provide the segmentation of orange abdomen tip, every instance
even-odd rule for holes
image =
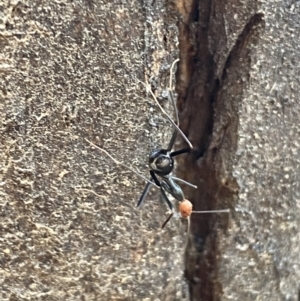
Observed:
[[[182,201],[179,205],[179,210],[182,218],[186,218],[190,216],[192,212],[193,206],[191,202],[188,200],[186,199]]]

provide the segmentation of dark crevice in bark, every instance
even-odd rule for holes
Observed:
[[[252,36],[253,30],[254,27],[262,22],[263,18],[263,14],[259,13],[252,16],[245,26],[242,32],[239,36],[234,46],[231,50],[230,53],[227,58],[223,71],[222,77],[222,81],[224,81],[226,77],[226,72],[229,68],[231,64],[231,61],[237,57],[240,56],[240,52],[244,49],[247,43]]]
[[[179,175],[198,186],[197,191],[185,186],[185,195],[194,203],[194,210],[203,210],[222,209],[234,206],[234,200],[238,190],[238,186],[231,174],[232,159],[236,150],[238,117],[238,102],[242,96],[245,83],[241,78],[249,79],[250,59],[249,41],[254,44],[258,35],[255,29],[262,21],[262,14],[256,14],[249,16],[248,22],[242,27],[234,45],[230,50],[226,49],[226,40],[224,16],[226,14],[224,4],[210,0],[204,1],[186,1],[184,6],[177,4],[177,9],[180,16],[179,20],[180,62],[177,78],[178,106],[179,106],[181,127],[188,136],[194,146],[193,152],[189,155],[179,159],[178,170]],[[186,265],[185,276],[189,282],[192,300],[218,300],[223,288],[218,280],[217,270],[218,246],[218,235],[217,228],[222,228],[226,231],[228,220],[228,216],[212,214],[193,214],[192,220],[191,234],[186,253]],[[220,154],[221,149],[225,150],[224,155]]]

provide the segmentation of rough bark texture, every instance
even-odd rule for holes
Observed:
[[[0,64],[1,177],[0,182],[0,266],[1,300],[276,300],[299,300],[300,259],[299,212],[299,104],[297,100],[299,60],[299,3],[292,1],[157,1],[2,1],[0,20],[1,59]],[[191,232],[186,250],[185,225],[174,218],[163,232],[158,229],[167,216],[154,188],[141,211],[134,208],[145,183],[127,170],[118,166],[106,155],[90,145],[85,138],[106,149],[117,159],[136,169],[147,177],[147,156],[152,147],[167,145],[172,129],[140,82],[147,82],[168,111],[167,89],[170,65],[178,56],[181,60],[176,76],[181,125],[195,147],[192,153],[182,157],[178,163],[178,174],[199,187],[196,191],[184,187],[186,196],[193,201],[196,210],[231,208],[231,214],[193,215]]]
[[[186,193],[193,202],[197,210],[232,208],[232,215],[193,215],[191,239],[186,254],[186,275],[190,285],[192,300],[299,300],[299,218],[299,118],[299,103],[297,99],[297,71],[299,67],[299,36],[295,33],[299,25],[299,5],[291,1],[243,1],[193,1],[180,8],[184,16],[179,24],[181,62],[178,82],[179,104],[181,108],[181,126],[196,147],[194,155],[183,159],[178,170],[188,181],[198,184],[199,189],[195,192],[190,190]]]

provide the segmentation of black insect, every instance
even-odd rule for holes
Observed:
[[[185,183],[191,186],[196,188],[197,187],[183,180],[178,178],[171,175],[174,169],[174,157],[178,156],[182,154],[187,153],[191,151],[193,147],[191,143],[188,139],[178,127],[179,123],[178,113],[175,101],[175,99],[171,90],[171,85],[170,83],[169,91],[169,97],[173,105],[175,113],[176,119],[176,125],[172,120],[159,104],[155,96],[152,91],[150,91],[155,101],[174,126],[174,130],[171,139],[167,148],[165,149],[157,149],[151,152],[149,157],[150,179],[145,188],[137,204],[137,207],[140,207],[144,201],[151,185],[154,182],[160,189],[163,200],[167,203],[168,206],[172,211],[173,207],[167,195],[166,192],[172,195],[176,200],[181,201],[184,199],[183,191],[179,185],[174,181],[180,181]],[[172,151],[178,132],[187,143],[189,147],[176,151]],[[170,82],[172,78],[172,71],[174,64],[179,60],[176,60],[172,65],[170,73]]]
[[[174,171],[174,157],[191,151],[193,147],[191,143],[179,127],[179,122],[178,113],[174,97],[171,88],[172,84],[173,66],[180,60],[175,60],[170,69],[170,75],[169,98],[172,103],[175,112],[176,124],[172,119],[164,110],[160,105],[151,89],[146,87],[161,110],[167,117],[174,127],[173,133],[168,146],[166,149],[157,149],[152,151],[149,157],[150,179],[146,185],[136,207],[140,207],[143,203],[151,186],[154,182],[160,189],[163,200],[168,204],[169,209],[173,211],[173,206],[166,193],[166,192],[172,195],[176,200],[180,202],[184,200],[184,195],[182,189],[175,181],[180,181],[197,189],[197,187],[170,174]],[[176,151],[172,151],[178,132],[187,143],[189,147]]]
[[[147,90],[152,96],[158,106],[173,125],[174,129],[171,139],[167,148],[165,149],[160,149],[152,151],[149,157],[150,180],[147,179],[128,166],[116,160],[106,151],[86,139],[89,143],[103,152],[113,160],[116,164],[121,165],[130,170],[148,182],[137,204],[137,208],[141,206],[145,199],[149,190],[152,185],[156,186],[160,189],[163,199],[172,211],[173,207],[166,193],[171,194],[176,200],[181,201],[185,198],[182,189],[175,181],[180,181],[197,189],[197,187],[183,180],[171,175],[171,174],[174,169],[174,157],[191,151],[193,147],[191,143],[181,130],[180,131],[178,113],[176,105],[175,99],[171,90],[174,65],[180,60],[176,59],[173,63],[170,70],[170,77],[169,98],[174,108],[175,114],[176,124],[160,105],[156,97],[148,85],[145,85]],[[187,143],[189,147],[176,151],[172,151],[178,132]]]
[[[192,205],[190,201],[186,200],[182,189],[176,182],[181,182],[194,188],[198,187],[172,175],[174,168],[174,157],[186,153],[190,152],[193,148],[192,144],[179,127],[179,118],[174,96],[173,95],[171,87],[172,85],[173,67],[180,60],[175,60],[172,65],[170,71],[170,75],[169,98],[172,103],[175,112],[176,124],[161,106],[150,88],[146,84],[146,88],[152,96],[156,103],[172,124],[174,128],[173,133],[168,146],[166,149],[158,149],[151,152],[149,159],[150,179],[148,179],[143,176],[123,163],[116,160],[106,151],[86,139],[86,141],[103,152],[112,159],[115,163],[124,167],[130,170],[146,181],[147,183],[137,204],[137,208],[143,204],[151,186],[153,185],[159,188],[163,199],[172,212],[168,219],[163,223],[163,228],[177,210],[180,214],[180,217],[188,219],[192,212],[198,213],[225,212],[224,210],[219,211],[192,211]],[[172,151],[176,138],[179,133],[189,146],[178,151]],[[167,194],[172,195],[179,205],[175,211],[172,204]]]
[[[172,151],[173,146],[179,131],[186,141],[187,139],[179,129],[177,125],[174,130],[171,139],[167,148],[165,149],[159,149],[152,151],[149,157],[150,179],[146,185],[142,194],[137,204],[137,207],[140,207],[144,201],[146,197],[150,187],[153,182],[159,187],[164,201],[167,203],[168,206],[172,211],[173,207],[166,193],[166,192],[172,195],[176,200],[180,201],[184,200],[184,196],[183,192],[181,188],[175,181],[180,181],[185,183],[191,186],[196,188],[197,187],[183,180],[171,175],[174,169],[174,157],[191,151],[192,147],[191,143],[188,141],[189,147],[176,151]],[[169,91],[172,101],[174,104],[174,99],[171,91]],[[174,105],[177,117],[177,112],[176,105]]]

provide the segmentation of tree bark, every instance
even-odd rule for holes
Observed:
[[[299,138],[299,104],[297,100],[299,53],[298,17],[300,7],[292,1],[180,1],[3,1],[0,25],[1,56],[0,67],[1,174],[0,185],[1,225],[0,229],[1,265],[1,300],[260,300],[299,300]],[[148,178],[147,156],[153,147],[167,147],[173,128],[156,106],[144,83],[148,84],[166,110],[172,115],[167,96],[171,63],[180,57],[176,75],[176,88],[181,127],[195,147],[190,154],[181,156],[177,163],[177,175],[199,186],[196,191],[183,186],[185,194],[193,203],[195,211],[230,208],[230,214],[192,214],[191,233],[186,234],[186,224],[173,218],[162,232],[159,228],[167,216],[165,205],[160,203],[158,191],[153,188],[142,209],[136,210],[136,204],[145,186],[145,181],[118,165],[107,155],[91,145],[89,141],[104,149],[117,160],[133,168]],[[176,148],[185,144],[179,139]]]
[[[179,165],[179,174],[189,181],[198,184],[198,190],[185,192],[198,210],[232,208],[231,216],[193,214],[192,233],[186,255],[186,276],[189,281],[192,300],[299,300],[299,221],[297,217],[299,209],[299,113],[295,80],[298,66],[298,38],[295,34],[298,23],[296,16],[300,8],[291,2],[249,1],[196,1],[189,4],[189,10],[180,8],[184,16],[179,26],[181,64],[178,78],[179,105],[181,109],[181,126],[196,147],[195,155],[185,158]]]

